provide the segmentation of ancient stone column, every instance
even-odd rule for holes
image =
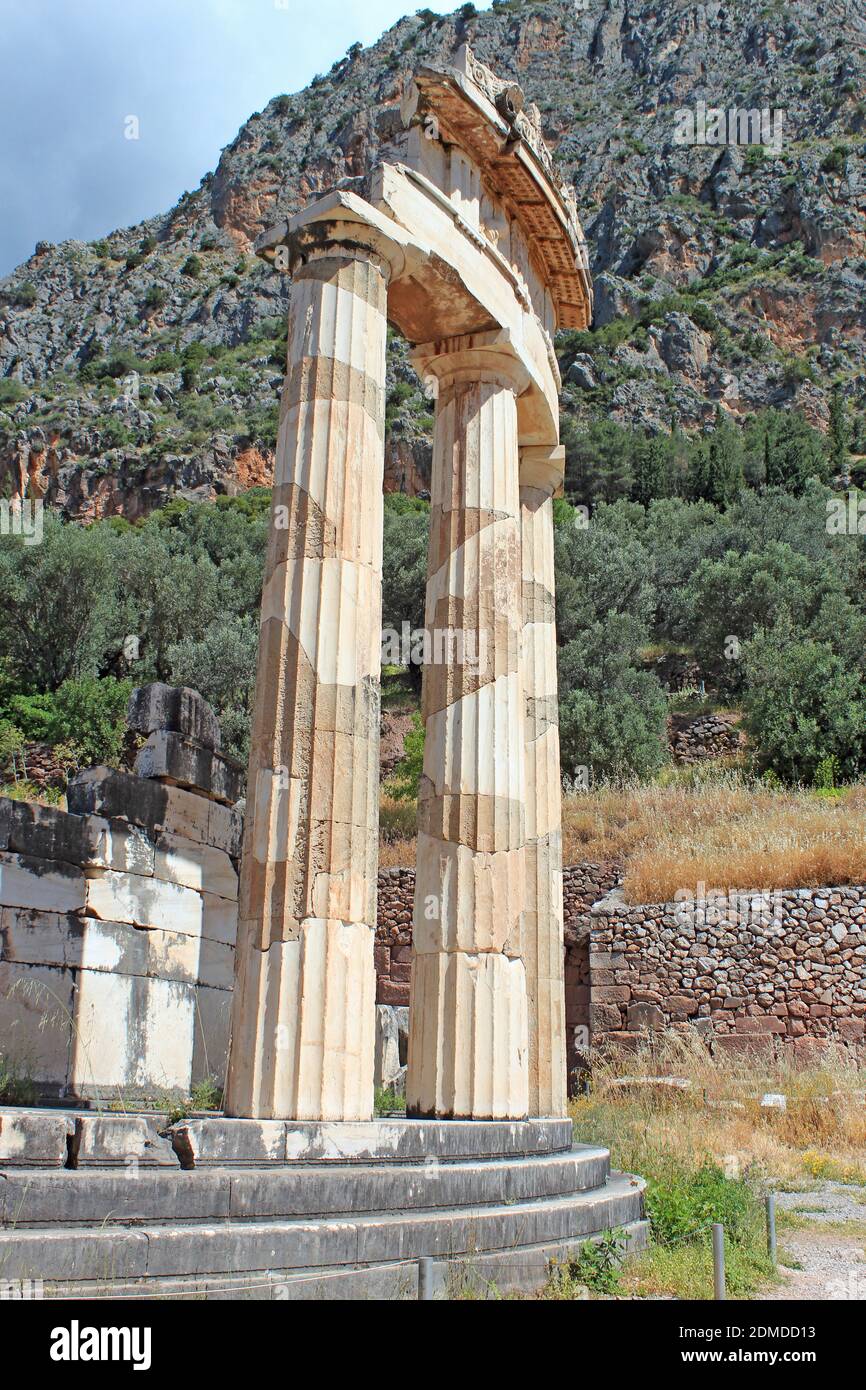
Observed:
[[[295,265],[291,294],[287,371],[282,400],[270,537],[261,610],[261,638],[249,770],[244,850],[242,863],[231,1052],[225,1105],[228,1115],[336,1120],[369,1119],[373,1101],[375,979],[373,957],[377,874],[386,301],[390,265],[363,226],[329,223],[325,234],[309,231],[291,246]]]
[[[409,1114],[476,1118],[521,1117],[527,1114],[527,1008],[524,966],[519,954],[524,885],[525,798],[523,704],[520,655],[522,616],[516,397],[526,384],[520,367],[508,353],[485,345],[491,334],[451,340],[415,354],[421,373],[437,383],[426,618],[427,655],[422,696],[426,738],[419,807],[407,1098]]]
[[[562,449],[525,448],[521,452],[522,603],[523,607],[522,665],[525,702],[526,831],[525,865],[526,889],[522,945],[527,984],[529,1023],[529,1114],[536,1116],[557,1116],[566,1114],[566,1070],[560,765],[554,585],[553,494],[562,478]]]

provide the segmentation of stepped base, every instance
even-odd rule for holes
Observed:
[[[0,1268],[4,1280],[41,1280],[45,1296],[136,1296],[278,1299],[416,1298],[420,1256],[434,1258],[434,1281],[443,1295],[452,1296],[465,1286],[530,1290],[544,1285],[552,1260],[565,1258],[585,1241],[612,1228],[623,1228],[633,1246],[646,1243],[642,1180],[611,1172],[607,1149],[572,1143],[569,1121],[486,1122],[385,1120],[366,1125],[320,1125],[208,1118],[161,1129],[152,1115],[62,1115],[56,1112],[3,1110],[0,1115]],[[62,1136],[66,1166],[59,1166]]]

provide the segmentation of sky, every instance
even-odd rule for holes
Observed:
[[[304,88],[316,73],[327,71],[356,40],[367,46],[400,17],[421,7],[420,0],[0,0],[0,277],[31,255],[38,240],[92,239],[169,209],[183,192],[195,188],[246,119],[276,95]],[[448,14],[458,3],[429,1],[427,8]],[[489,8],[489,0],[476,0],[478,10]]]

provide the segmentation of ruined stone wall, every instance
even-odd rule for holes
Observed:
[[[237,769],[211,745],[218,740],[218,726],[207,706],[193,693],[148,686],[134,693],[130,714],[134,729],[146,736],[134,775],[97,767],[69,784],[68,810],[0,799],[0,1053],[24,1076],[35,1081],[42,1099],[101,1097],[108,1102],[168,1091],[188,1095],[193,1084],[213,1076],[221,1083],[226,1063],[236,927],[241,820],[232,803],[238,792]]]
[[[584,863],[564,868],[565,979],[568,1068],[572,1081],[588,1065],[590,1045],[633,1047],[650,1032],[666,1029],[695,1031],[721,1052],[783,1042],[799,1057],[827,1041],[856,1044],[864,1041],[866,1013],[866,887],[784,890],[767,895],[747,894],[715,910],[715,917],[734,916],[734,922],[713,921],[714,909],[686,904],[627,906],[615,891],[622,873],[615,863]],[[379,871],[376,963],[379,1006],[408,1006],[414,873],[410,868]]]
[[[584,918],[589,934],[589,973],[592,1044],[633,1046],[649,1032],[665,1028],[699,1032],[718,1052],[739,1052],[780,1042],[804,1058],[824,1043],[863,1044],[866,1023],[866,886],[783,890],[742,895],[719,903],[630,906],[616,901],[616,895],[599,904]]]

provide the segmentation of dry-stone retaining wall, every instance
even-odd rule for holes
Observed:
[[[227,1050],[236,926],[241,819],[231,803],[239,792],[239,769],[219,753],[219,728],[212,711],[196,693],[155,685],[133,692],[129,724],[146,738],[135,776],[96,767],[74,779],[68,790],[69,811],[0,799],[0,1052],[35,1080],[43,1098],[128,1096],[173,1091],[186,1094],[199,1079],[223,1076]]]
[[[826,1042],[862,1045],[866,1031],[866,886],[781,890],[723,896],[707,894],[705,900],[634,907],[618,901],[616,892],[594,906],[584,920],[589,933],[590,1024],[593,1044],[635,1045],[642,1035],[664,1028],[686,1031],[697,1029],[718,1051],[741,1051],[783,1043],[805,1058]]]
[[[588,1062],[590,1045],[632,1047],[654,1030],[695,1031],[721,1052],[784,1044],[803,1058],[827,1041],[853,1045],[863,1043],[866,1017],[866,887],[790,890],[712,898],[704,904],[687,902],[633,907],[625,904],[616,890],[622,871],[615,863],[583,863],[564,869],[565,983],[569,1070],[573,1085]],[[380,871],[376,959],[380,1036],[393,1037],[400,1029],[408,1001],[414,873],[410,868]],[[382,1055],[392,1057],[394,1076],[400,1063],[383,1046]]]

